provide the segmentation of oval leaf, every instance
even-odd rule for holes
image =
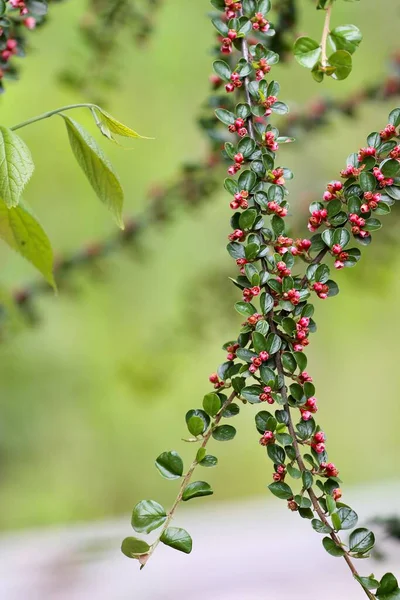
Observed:
[[[55,288],[56,286],[53,275],[53,253],[49,239],[39,223],[35,218],[21,202],[17,207],[7,208],[6,204],[0,200],[0,237],[12,248],[18,252],[33,265],[35,266],[50,284]]]
[[[143,500],[134,507],[131,522],[133,529],[139,533],[149,533],[162,525],[166,519],[166,511],[160,504],[152,500]]]
[[[168,479],[177,479],[181,477],[183,473],[183,463],[182,459],[176,451],[170,451],[168,452],[164,452],[156,459],[155,464],[157,468],[162,476]]]
[[[122,215],[122,211],[124,196],[120,182],[110,162],[100,147],[92,136],[78,123],[65,115],[62,115],[65,121],[71,147],[74,155],[77,161],[98,197],[107,207],[112,213],[118,225],[123,229]]]
[[[3,126],[0,126],[0,197],[8,207],[18,206],[21,195],[34,170],[34,165],[31,154],[29,149],[23,140],[11,130]]]
[[[160,541],[166,545],[171,547],[179,551],[189,554],[192,549],[192,539],[190,535],[184,529],[172,527],[168,527],[163,533],[160,539]]]
[[[150,546],[144,541],[134,537],[128,537],[123,540],[121,547],[121,550],[123,554],[129,558],[136,558],[141,555],[146,554],[150,550]]]
[[[183,501],[187,501],[194,498],[199,497],[211,495],[213,494],[213,491],[208,483],[201,481],[197,481],[187,485],[183,492],[182,499]]]

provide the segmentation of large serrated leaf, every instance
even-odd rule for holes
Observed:
[[[99,198],[107,207],[112,213],[118,225],[123,229],[122,215],[122,211],[124,196],[122,188],[118,177],[114,170],[112,165],[100,147],[92,136],[78,123],[66,115],[62,115],[65,121],[72,150],[77,161],[90,183]]]
[[[39,223],[35,218],[21,202],[17,207],[8,208],[4,202],[0,200],[0,237],[12,248],[18,252],[33,265],[39,270],[52,287],[56,287],[53,274],[53,253],[50,242],[45,232]]]
[[[3,126],[0,126],[0,197],[8,207],[18,206],[21,195],[34,170],[34,165],[31,154],[29,149],[23,140],[11,130]]]

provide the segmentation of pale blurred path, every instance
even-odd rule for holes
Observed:
[[[282,503],[269,501],[267,496],[255,501],[232,504],[219,504],[210,511],[207,507],[207,499],[196,501],[180,513],[177,525],[187,528],[194,538],[194,550],[189,557],[161,546],[141,573],[136,562],[127,559],[118,551],[121,538],[131,534],[129,518],[111,523],[84,524],[62,529],[50,529],[0,537],[0,600],[253,600],[313,600],[322,596],[326,600],[362,600],[363,594],[352,580],[343,561],[327,555],[321,544],[322,537],[313,531],[309,522],[289,513]],[[378,512],[389,515],[400,513],[400,485],[383,483],[378,487],[353,490],[346,498],[358,510],[361,525]],[[380,548],[392,556],[387,562],[357,561],[363,576],[374,570],[377,576],[388,570],[400,573],[400,545],[380,539]]]

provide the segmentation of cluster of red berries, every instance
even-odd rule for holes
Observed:
[[[282,255],[286,254],[292,246],[293,244],[293,239],[286,236],[279,235],[277,239],[274,246],[275,251],[279,254]]]
[[[390,139],[396,135],[396,127],[392,124],[388,124],[384,129],[380,131],[380,135],[381,139],[385,141]]]
[[[264,316],[258,313],[254,313],[253,315],[249,316],[246,322],[247,324],[251,326],[255,326],[259,320],[264,320]]]
[[[298,382],[301,384],[303,384],[307,382],[312,382],[313,380],[311,376],[305,371],[303,371],[298,377]]]
[[[343,185],[341,182],[337,181],[333,181],[327,185],[327,188],[323,195],[323,200],[326,201],[330,201],[337,198],[338,196],[338,192],[342,191]]]
[[[266,147],[273,152],[276,152],[279,148],[279,146],[275,138],[275,133],[272,131],[268,131],[263,134],[263,142]]]
[[[328,463],[322,462],[320,465],[320,470],[322,470],[324,475],[327,477],[336,477],[339,475],[339,471],[333,463]]]
[[[376,148],[371,146],[367,147],[365,147],[360,149],[358,155],[358,161],[361,162],[366,158],[369,157],[376,157]]]
[[[229,167],[228,170],[228,174],[233,176],[234,175],[240,170],[242,165],[244,161],[244,157],[242,153],[237,153],[234,157],[234,164]]]
[[[285,184],[285,180],[283,176],[285,171],[281,168],[277,168],[270,171],[269,172],[268,177],[268,181],[271,183],[278,185],[284,186]]]
[[[249,192],[245,190],[241,190],[241,191],[235,194],[234,196],[234,200],[230,202],[230,208],[233,210],[237,210],[238,208],[247,209],[248,207],[248,202]]]
[[[216,374],[218,373],[214,373],[209,376],[209,381],[214,385],[214,389],[219,389],[224,387],[225,385],[224,381],[220,380],[218,375]]]
[[[361,238],[365,238],[371,235],[370,234],[369,232],[363,229],[365,227],[366,223],[365,219],[361,217],[354,213],[350,213],[349,216],[349,221],[352,225],[352,226],[351,230],[354,236],[360,236]]]
[[[394,159],[400,159],[400,145],[396,145],[394,149],[390,152],[390,157]]]
[[[331,253],[335,258],[335,260],[334,265],[337,270],[341,269],[345,267],[345,263],[348,259],[349,255],[347,252],[343,251],[342,246],[338,244],[334,244],[331,249]]]
[[[309,217],[308,226],[308,230],[313,233],[314,232],[321,226],[323,222],[325,222],[328,216],[328,212],[327,209],[318,209],[313,211],[310,218]]]
[[[275,473],[273,475],[273,479],[275,482],[284,481],[286,474],[286,469],[285,465],[281,465],[276,465],[275,469]]]
[[[378,167],[374,167],[373,170],[373,174],[377,180],[381,188],[393,185],[394,181],[393,178],[386,178]]]
[[[293,288],[283,293],[282,296],[283,299],[289,301],[294,306],[298,305],[301,299],[301,295],[299,291]]]
[[[270,96],[269,96],[261,103],[262,105],[266,110],[264,117],[265,116],[270,116],[272,113],[272,109],[273,105],[277,102],[277,97],[272,95]]]
[[[360,209],[362,213],[367,213],[367,212],[376,210],[381,199],[381,194],[379,193],[374,193],[370,191],[364,193],[364,198],[365,202],[361,205]]]
[[[311,397],[309,398],[308,398],[305,404],[300,408],[301,416],[301,417],[303,421],[309,421],[312,417],[312,415],[318,411],[317,401],[315,397]]]
[[[265,386],[263,389],[263,393],[260,394],[259,398],[261,402],[266,402],[271,405],[274,403],[274,400],[272,396],[271,397],[272,388],[269,386]]]
[[[255,62],[256,72],[256,80],[259,81],[263,79],[265,75],[269,73],[271,69],[271,67],[268,63],[266,59],[262,58],[261,60],[256,63]]]
[[[358,177],[364,169],[366,165],[360,165],[362,166],[358,168],[350,164],[348,165],[347,165],[345,169],[341,170],[340,173],[341,177],[345,178]]]
[[[7,62],[11,57],[17,53],[18,45],[17,39],[9,38],[6,43],[6,47],[1,53],[1,58],[3,62]]]
[[[253,26],[253,30],[259,31],[263,33],[264,33],[268,32],[270,28],[270,24],[268,20],[264,17],[262,13],[256,13],[254,17],[251,19],[253,23],[252,28]]]
[[[279,275],[277,279],[280,283],[282,282],[282,278],[287,277],[291,275],[291,269],[287,267],[286,263],[283,261],[279,261],[276,266]]]
[[[237,33],[235,30],[231,29],[228,32],[227,37],[222,38],[221,43],[222,41],[222,44],[220,50],[222,54],[228,54],[232,53],[233,49],[232,43],[237,37]]]
[[[24,17],[25,16],[29,13],[29,11],[24,0],[9,0],[10,6],[14,9],[19,9],[20,15]],[[28,16],[23,20],[23,24],[29,29],[34,29],[36,25],[36,20],[34,17],[30,17]]]
[[[264,446],[266,446],[274,443],[275,441],[275,437],[273,432],[271,431],[266,431],[262,436],[260,439],[260,444]]]
[[[236,119],[234,124],[230,125],[229,126],[228,128],[231,133],[238,133],[239,136],[242,137],[246,136],[248,132],[247,128],[245,126],[245,121],[241,118],[237,118],[239,119]]]
[[[253,357],[251,363],[252,363],[249,367],[249,372],[253,374],[257,371],[262,364],[262,363],[267,361],[269,358],[269,353],[265,351],[261,351],[257,357]]]
[[[291,253],[293,256],[297,256],[304,253],[307,253],[310,248],[312,244],[311,240],[307,239],[298,239],[296,240],[295,240],[294,244],[291,249]]]
[[[287,216],[289,210],[285,207],[280,206],[277,202],[273,201],[269,201],[267,205],[269,213],[269,214],[273,213],[283,218],[283,217]]]
[[[233,242],[234,241],[240,241],[244,239],[245,238],[245,234],[242,230],[238,229],[235,229],[232,233],[228,235],[228,239]]]
[[[233,361],[236,357],[236,350],[241,346],[237,343],[230,345],[226,348],[228,353],[227,356],[227,360],[229,361]]]
[[[251,288],[245,288],[243,291],[243,300],[246,302],[251,302],[252,299],[260,294],[261,290],[262,289],[258,286],[254,286]]]
[[[304,347],[309,344],[308,335],[309,337],[309,327],[310,319],[307,317],[301,317],[296,326],[295,342],[293,346],[294,350],[299,352],[303,351]]]
[[[236,12],[240,10],[242,5],[241,1],[231,0],[225,0],[225,6],[226,6],[225,10],[226,16],[228,19],[232,19],[236,17]]]
[[[317,282],[313,284],[313,289],[316,293],[319,298],[324,300],[327,299],[329,290],[329,286],[320,282]]]
[[[311,442],[311,446],[318,454],[322,454],[325,450],[326,448],[325,444],[326,438],[325,433],[322,431],[318,431],[314,436]]]
[[[225,88],[227,93],[231,93],[235,91],[236,88],[240,88],[243,84],[241,78],[239,74],[235,72],[233,72],[230,77],[230,83],[226,84]]]

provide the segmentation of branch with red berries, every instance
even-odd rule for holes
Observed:
[[[367,557],[375,544],[374,534],[365,527],[357,527],[358,515],[343,499],[338,468],[328,459],[325,434],[315,419],[318,408],[315,386],[308,372],[305,350],[316,327],[312,297],[324,299],[338,294],[338,286],[331,278],[331,261],[336,269],[354,267],[361,255],[359,248],[348,248],[351,238],[364,245],[370,243],[373,232],[382,226],[377,216],[389,213],[392,203],[400,197],[400,148],[399,141],[400,109],[392,110],[386,127],[369,135],[366,146],[350,156],[339,181],[329,182],[320,202],[312,203],[309,225],[313,237],[295,240],[285,233],[288,209],[286,181],[293,175],[289,169],[276,163],[280,144],[288,141],[269,120],[279,93],[279,83],[260,76],[258,65],[261,59],[277,62],[260,40],[256,45],[247,41],[253,30],[274,31],[268,20],[269,0],[254,1],[212,0],[212,4],[223,13],[232,40],[236,60],[228,63],[220,59],[214,62],[214,70],[226,84],[226,92],[235,98],[234,118],[242,120],[247,134],[236,133],[235,141],[225,143],[225,153],[232,161],[224,186],[231,198],[232,215],[228,251],[240,269],[234,283],[242,292],[242,299],[234,307],[245,319],[237,338],[226,343],[227,359],[209,379],[214,388],[204,396],[201,408],[190,409],[186,415],[189,443],[198,444],[193,461],[186,471],[177,451],[165,451],[156,458],[156,466],[163,478],[180,481],[176,502],[168,512],[155,500],[140,501],[133,510],[132,525],[136,532],[147,534],[159,529],[156,540],[150,543],[134,536],[123,540],[122,550],[126,556],[136,559],[144,566],[160,542],[188,554],[192,548],[192,540],[186,530],[171,525],[179,503],[212,494],[211,486],[203,479],[192,481],[194,471],[217,465],[217,457],[207,453],[210,440],[225,442],[235,438],[236,428],[226,422],[240,413],[240,406],[265,404],[276,407],[276,411],[262,410],[254,416],[261,443],[274,466],[270,492],[286,502],[291,511],[310,521],[315,531],[323,536],[322,545],[330,555],[343,558],[364,594],[371,599],[399,598],[400,591],[396,578],[389,572],[378,581],[372,576],[361,576],[356,569],[354,560]],[[225,122],[226,114],[217,109],[217,117]],[[340,536],[350,531],[349,539]],[[284,104],[279,112],[288,111]]]
[[[0,6],[0,93],[4,92],[4,79],[15,79],[18,74],[14,59],[26,56],[27,44],[26,31],[38,28],[44,24],[47,16],[49,0],[1,0]]]

